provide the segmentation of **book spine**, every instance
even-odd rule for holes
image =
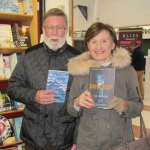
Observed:
[[[11,27],[12,32],[13,40],[15,46],[18,47],[20,46],[20,40],[19,29],[17,24],[13,24]]]
[[[23,10],[24,14],[33,14],[32,4],[32,0],[22,0],[22,2]]]
[[[13,100],[11,98],[10,100],[11,106],[11,110],[17,110],[18,109]]]
[[[0,133],[0,146],[4,145],[3,144],[2,138]]]

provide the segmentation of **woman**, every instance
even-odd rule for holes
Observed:
[[[106,150],[112,147],[115,147],[121,144],[123,139],[125,123],[125,118],[129,118],[128,125],[128,140],[129,142],[134,140],[134,137],[132,129],[132,124],[131,119],[139,116],[142,110],[143,105],[139,91],[138,81],[134,69],[130,66],[131,58],[127,50],[120,48],[116,48],[117,42],[116,34],[114,30],[110,25],[98,22],[91,25],[88,29],[86,33],[84,43],[89,52],[86,52],[81,55],[71,59],[68,64],[68,70],[74,77],[69,96],[69,99],[67,109],[70,115],[76,117],[80,117],[80,120],[78,128],[77,145],[77,150]],[[88,90],[89,70],[90,67],[116,67],[115,80],[115,85],[114,98],[110,102],[106,109],[99,108],[95,108],[94,101],[91,94]]]

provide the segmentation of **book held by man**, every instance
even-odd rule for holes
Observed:
[[[55,90],[55,92],[58,96],[55,102],[62,103],[64,103],[65,99],[66,93],[68,82],[69,76],[69,72],[65,71],[51,70],[49,70],[48,73],[47,83],[46,88],[47,89]]]
[[[99,68],[91,67],[89,71],[89,91],[90,91],[95,102],[95,107],[100,108],[107,109],[108,103],[113,99],[114,95],[115,79],[115,68],[111,68],[105,67]]]

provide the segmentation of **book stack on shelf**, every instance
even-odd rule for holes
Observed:
[[[25,106],[26,105],[20,102],[18,102],[10,98],[7,93],[7,89],[0,89],[0,112],[4,112],[14,110],[19,110],[24,109]]]
[[[9,97],[6,92],[6,89],[1,89],[0,92],[0,112],[8,111],[12,110],[11,101]]]
[[[6,90],[8,89],[0,89],[0,112],[3,112],[13,110],[17,110],[24,109],[25,105],[23,103],[19,102],[16,101],[12,99],[8,96]]]

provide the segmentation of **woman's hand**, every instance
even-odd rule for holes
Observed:
[[[75,106],[81,107],[80,106],[87,108],[93,108],[95,106],[94,101],[92,98],[92,96],[90,92],[88,91],[83,92],[80,96],[79,96],[76,98],[74,102]]]

